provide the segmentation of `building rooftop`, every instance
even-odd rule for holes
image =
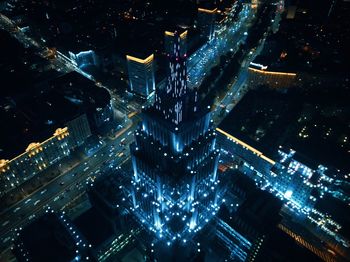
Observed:
[[[122,177],[115,174],[109,173],[104,173],[95,180],[92,187],[91,186],[91,190],[98,194],[99,197],[102,198],[107,205],[113,208],[119,206],[119,205],[124,197],[122,190],[122,186],[126,184],[121,181]]]
[[[255,230],[263,232],[269,228],[270,229],[278,224],[278,223],[281,218],[279,215],[280,210],[283,204],[281,200],[266,191],[256,190],[256,191],[248,195],[247,198],[239,208],[237,214],[244,222],[249,224],[255,228]]]
[[[96,210],[96,208],[92,207],[74,220],[74,224],[76,225],[79,230],[94,247],[99,247],[105,243],[108,243],[111,237],[115,235],[112,228],[111,224],[105,222],[105,220],[101,218],[101,213]],[[93,227],[90,225],[94,225]]]
[[[16,246],[15,251],[17,257],[20,257],[25,252],[30,261],[50,261],[54,262],[65,261],[73,261],[77,254],[76,253],[75,241],[68,229],[63,223],[63,222],[56,213],[48,213],[33,222],[27,226],[23,228],[15,242]]]

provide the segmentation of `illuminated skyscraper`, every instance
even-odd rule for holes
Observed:
[[[173,50],[174,44],[177,40],[175,34],[175,33],[169,31],[165,31],[164,38],[164,43],[166,54],[170,55],[171,54]],[[180,36],[180,55],[183,55],[187,53],[187,35],[188,31],[187,30],[178,35]]]
[[[197,21],[199,29],[200,28],[202,37],[208,39],[209,41],[213,39],[214,36],[215,18],[217,10],[216,8],[212,9],[198,8],[198,16]]]
[[[144,59],[142,59],[128,55],[126,55],[129,78],[129,89],[131,93],[137,94],[144,97],[148,97],[155,89],[154,65],[154,56],[153,54]]]
[[[142,123],[135,134],[135,141],[131,146],[131,153],[134,173],[132,181],[133,187],[132,193],[133,211],[137,218],[160,237],[172,240],[187,237],[197,231],[215,215],[219,207],[219,203],[222,192],[217,175],[217,170],[219,151],[215,149],[216,135],[211,127],[209,107],[201,104],[196,89],[188,89],[187,84],[187,76],[186,65],[187,55],[180,52],[181,35],[175,31],[175,41],[169,57],[169,72],[167,86],[156,90],[155,101],[154,105],[144,110]]]

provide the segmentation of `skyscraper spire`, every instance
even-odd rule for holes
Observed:
[[[168,56],[169,58],[169,74],[167,80],[167,84],[165,89],[160,89],[156,91],[155,108],[162,113],[164,118],[177,125],[193,116],[193,113],[197,111],[198,97],[197,90],[188,90],[187,83],[187,69],[186,65],[187,57],[186,53],[181,52],[180,47],[181,49],[180,40],[181,42],[180,34],[176,31],[174,34],[175,39],[172,51]]]
[[[187,88],[186,53],[180,51],[180,35],[175,31],[175,39],[172,51],[168,53],[169,61],[169,73],[166,87],[157,89],[156,94],[155,104],[143,111],[143,119],[139,129],[135,132],[135,142],[130,146],[134,173],[132,182],[133,188],[131,193],[134,213],[137,217],[161,238],[174,239],[190,235],[200,229],[216,212],[218,200],[222,195],[217,174],[219,151],[215,149],[216,136],[210,124],[210,113],[207,107],[201,108],[196,89]],[[200,201],[204,205],[199,205]]]
[[[169,61],[170,73],[168,77],[167,94],[171,93],[174,98],[180,97],[187,92],[187,70],[186,63],[187,57],[186,53],[181,56],[180,49],[180,35],[175,31],[175,39],[173,49],[171,54],[169,54]]]

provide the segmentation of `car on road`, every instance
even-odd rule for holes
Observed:
[[[62,187],[64,184],[63,180],[62,182],[59,183]]]
[[[124,139],[121,139],[119,146],[120,144],[120,146],[124,146],[126,143],[125,142],[126,138],[122,138]]]
[[[38,200],[34,202],[34,206],[35,206],[41,201],[39,200]]]
[[[4,244],[10,240],[11,238],[12,237],[8,237],[4,239],[3,242]]]
[[[31,200],[31,198],[27,199],[24,203],[26,204],[30,202]]]
[[[21,209],[22,208],[18,207],[16,209],[15,208],[13,212],[15,213]]]
[[[45,193],[47,190],[48,189],[45,189],[40,192],[41,195]]]
[[[1,225],[4,226],[5,226],[11,222],[8,220],[6,221]]]

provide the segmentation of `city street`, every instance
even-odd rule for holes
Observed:
[[[3,80],[0,114],[3,123],[0,147],[1,198],[0,211],[0,261],[169,261],[272,261],[348,261],[350,256],[349,211],[350,194],[347,190],[350,183],[349,165],[346,161],[350,148],[348,117],[349,113],[348,58],[350,1],[325,1],[316,4],[312,1],[182,1],[32,1],[0,0],[0,74]]]
[[[188,83],[189,87],[198,87],[206,75],[210,70],[210,69],[218,64],[220,56],[225,54],[230,51],[234,53],[238,51],[238,47],[241,43],[245,41],[246,37],[246,33],[251,24],[253,18],[253,14],[248,6],[244,6],[242,11],[239,14],[237,22],[233,22],[217,35],[213,40],[208,42],[199,49],[193,54],[189,57],[188,62]]]
[[[104,146],[99,149],[97,153],[71,169],[65,172],[29,196],[2,213],[0,220],[0,236],[1,240],[0,245],[5,248],[10,242],[13,233],[11,229],[23,226],[44,210],[44,208],[50,205],[54,208],[59,208],[67,204],[78,195],[83,193],[85,189],[84,182],[88,179],[94,177],[104,163],[108,163],[115,159],[116,166],[129,157],[128,150],[128,145],[133,139],[133,131],[136,127],[136,124],[127,129],[115,140],[108,140]],[[247,19],[251,19],[251,13],[248,14],[246,10],[243,10],[239,16],[239,22],[232,24],[232,27],[226,29],[227,38],[221,38],[205,45],[189,58],[189,84],[197,87],[213,65],[213,60],[219,61],[219,56],[234,48],[237,52],[237,46],[245,37],[244,33],[248,26]],[[42,51],[38,53],[44,57],[47,56],[47,48],[41,46],[36,42],[30,39],[23,33],[8,19],[4,16],[0,16],[1,26],[8,30],[16,32],[16,36],[22,43],[35,46]],[[75,70],[77,68],[62,53],[58,52],[56,58],[52,60],[54,67],[63,72]],[[111,93],[114,105],[125,113],[131,113],[133,109],[123,105],[121,99]],[[120,147],[120,141],[125,138],[125,146]],[[96,83],[98,87],[106,88],[100,83]],[[123,153],[123,157],[115,157],[121,153]]]
[[[62,207],[66,206],[77,198],[85,193],[86,183],[95,179],[102,169],[110,167],[114,168],[129,160],[129,145],[133,140],[133,132],[136,128],[137,120],[129,128],[125,128],[121,134],[116,138],[112,139],[105,139],[105,143],[99,150],[82,162],[70,169],[64,172],[59,176],[42,187],[29,196],[11,207],[1,214],[0,223],[0,246],[3,251],[10,246],[15,233],[14,229],[22,227],[44,212],[48,206],[56,210],[62,210]],[[220,34],[218,38],[205,45],[189,58],[189,86],[199,86],[201,82],[213,66],[218,63],[219,57],[229,51],[236,52],[240,43],[245,40],[247,31],[253,16],[249,9],[243,9],[239,15],[239,21],[233,23]],[[94,81],[93,77],[86,75],[73,65],[67,57],[58,52],[55,59],[50,60],[54,67],[62,72],[67,72],[75,70]],[[134,121],[139,118],[136,109],[125,104],[126,101],[121,99],[118,95],[111,92],[104,86],[100,83],[96,81],[96,85],[109,91],[112,97],[114,107],[126,114],[132,113]],[[238,80],[234,82],[230,91],[224,98],[222,103],[227,104],[231,103],[234,95],[232,93],[236,94],[244,84],[246,73],[243,72],[247,68],[242,68],[240,72]],[[28,38],[5,18],[1,17],[0,21],[17,32],[17,37],[22,43],[33,42]],[[44,57],[47,52],[47,48],[41,47],[42,52],[38,53]],[[213,120],[219,118],[215,110]],[[27,43],[32,44],[39,47],[39,43]]]
[[[129,159],[129,145],[133,140],[133,132],[136,128],[137,124],[136,122],[128,128],[124,129],[116,139],[107,139],[105,145],[101,147],[98,151],[83,162],[59,176],[29,196],[8,209],[1,214],[0,223],[0,247],[3,250],[11,244],[11,240],[15,233],[13,229],[22,227],[37,216],[44,212],[45,208],[49,206],[56,210],[60,210],[64,206],[68,204],[78,196],[85,192],[86,183],[95,178],[104,166],[110,166],[117,167]]]

